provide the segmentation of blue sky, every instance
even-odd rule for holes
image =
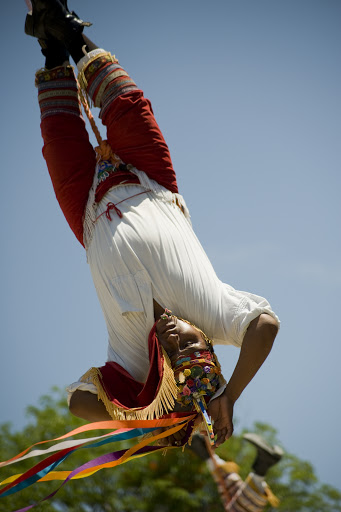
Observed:
[[[341,275],[340,256],[341,71],[340,66],[341,33],[340,29],[341,3],[336,0],[185,0],[114,3],[107,0],[90,1],[70,0],[70,8],[94,24],[86,33],[101,46],[115,54],[152,102],[155,113],[169,145],[180,188],[190,209],[194,227],[220,278],[236,288],[266,296],[282,321],[281,330],[270,357],[236,404],[237,430],[258,420],[277,427],[282,445],[288,451],[312,462],[320,479],[341,489],[339,472],[341,452],[339,437],[341,427],[340,400],[341,385],[339,320]],[[4,59],[1,86],[2,148],[1,225],[1,296],[0,421],[10,421],[19,429],[25,422],[25,409],[54,385],[65,387],[91,366],[104,364],[108,337],[83,250],[67,226],[55,200],[42,155],[34,73],[44,62],[35,39],[25,36],[23,29],[26,7],[23,2],[6,2],[0,20],[0,36]],[[239,354],[234,347],[218,348],[225,376],[229,375]]]

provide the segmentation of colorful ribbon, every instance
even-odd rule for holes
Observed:
[[[214,444],[214,432],[213,430],[212,421],[207,411],[207,407],[206,404],[201,397],[195,400],[195,405],[199,413],[199,411],[201,411],[208,436],[209,442],[210,440],[210,445],[213,446]]]
[[[24,473],[12,476],[3,481],[0,485],[8,484],[0,492],[0,497],[7,496],[26,488],[38,481],[63,480],[62,484],[52,493],[38,502],[17,512],[25,512],[40,503],[53,497],[63,485],[72,479],[84,478],[93,474],[102,469],[116,466],[136,458],[164,449],[164,446],[146,446],[149,444],[172,435],[185,427],[195,419],[196,414],[178,413],[155,420],[127,420],[100,422],[85,425],[53,440],[36,443],[11,459],[0,463],[0,466],[6,466],[34,456],[54,452],[58,452],[47,457]],[[99,447],[109,443],[132,439],[153,432],[154,433],[127,450],[122,450],[106,454],[92,460],[71,471],[54,471],[70,454],[79,449]],[[63,441],[69,437],[86,431],[112,429],[122,427],[118,430],[99,436],[83,439]],[[45,450],[36,450],[30,451],[34,446],[57,440],[63,440]],[[160,433],[159,429],[169,427]]]

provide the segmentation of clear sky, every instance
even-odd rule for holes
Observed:
[[[193,0],[112,2],[108,0],[70,0],[70,8],[94,25],[86,32],[97,44],[114,53],[150,99],[170,148],[180,187],[190,209],[194,227],[220,278],[235,287],[267,297],[282,321],[281,330],[269,359],[236,404],[237,430],[258,420],[276,426],[284,449],[312,462],[320,479],[341,489],[340,464],[341,456],[340,371],[341,349],[339,328],[341,272],[340,257],[341,70],[340,65],[341,31],[341,1],[333,0]],[[0,421],[11,421],[18,429],[25,424],[25,406],[36,403],[54,384],[62,387],[75,380],[90,367],[104,364],[108,337],[83,250],[70,231],[57,205],[42,156],[34,71],[44,65],[37,41],[24,35],[25,2],[20,0],[3,3],[0,20],[0,35],[2,52],[1,127],[2,185],[0,189],[1,227],[1,296]],[[225,375],[229,376],[239,352],[231,346],[218,349]]]

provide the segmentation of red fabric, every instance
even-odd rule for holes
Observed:
[[[177,182],[168,147],[154,116],[150,101],[143,96],[143,91],[135,90],[119,97],[113,102],[103,118],[103,123],[107,128],[108,140],[114,152],[126,163],[130,163],[138,169],[145,172],[148,176],[173,192],[178,192]]]
[[[107,362],[105,366],[99,368],[101,375],[100,380],[109,400],[119,407],[123,407],[127,409],[131,408],[148,406],[153,401],[157,394],[160,386],[163,375],[163,358],[161,348],[156,337],[155,331],[156,323],[155,323],[149,335],[148,343],[149,351],[150,367],[147,379],[145,383],[138,382],[123,368],[119,364],[112,362]]]
[[[128,171],[115,171],[115,173],[110,176],[104,181],[99,184],[96,190],[95,199],[97,203],[102,199],[108,190],[112,187],[124,182],[126,184],[139,184],[140,182],[136,175]]]
[[[44,141],[43,154],[47,164],[57,199],[69,225],[79,241],[83,246],[83,216],[93,178],[96,163],[94,150],[89,140],[84,121],[80,117],[63,113],[57,113],[43,119],[41,123],[42,134]],[[103,122],[107,127],[107,138],[112,148],[125,163],[130,163],[153,179],[173,192],[178,192],[176,180],[168,148],[154,117],[150,102],[144,98],[142,91],[135,90],[115,99],[105,114]],[[111,187],[126,179],[126,176],[114,176],[103,183],[98,191],[97,200],[100,200]],[[132,175],[131,180],[136,183],[136,177]]]
[[[56,196],[65,217],[76,237],[83,245],[83,216],[89,193],[93,180],[96,158],[94,150],[89,140],[84,121],[81,117],[61,113],[43,119],[41,125],[42,135],[44,140],[43,155],[46,161]]]

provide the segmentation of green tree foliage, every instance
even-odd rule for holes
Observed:
[[[37,506],[34,510],[48,512],[207,512],[223,512],[216,486],[205,466],[190,450],[170,449],[166,455],[156,454],[132,461],[112,469],[105,469],[86,479],[71,481],[62,488],[53,499]],[[281,501],[278,511],[293,512],[334,512],[341,511],[341,493],[333,487],[319,483],[312,467],[308,462],[300,460],[293,455],[286,454],[282,461],[271,469],[266,478],[273,492]],[[50,395],[41,397],[40,407],[28,407],[28,424],[20,432],[13,432],[9,424],[0,425],[0,459],[5,460],[24,450],[27,446],[43,439],[53,439],[85,423],[70,415],[61,392],[55,388]],[[16,494],[0,499],[0,512],[10,512],[29,505],[49,494],[61,484],[57,482],[37,483],[37,484]],[[231,440],[218,449],[218,455],[227,460],[234,460],[240,467],[240,474],[244,478],[248,475],[256,450],[248,443],[243,442],[242,437],[234,436]],[[71,455],[58,469],[70,470],[99,455],[124,448],[115,444],[92,450],[80,450]],[[14,473],[23,472],[36,463],[35,458],[0,469],[1,481]],[[271,426],[257,423],[253,430],[260,434],[269,442],[279,444],[276,435],[276,431]]]

